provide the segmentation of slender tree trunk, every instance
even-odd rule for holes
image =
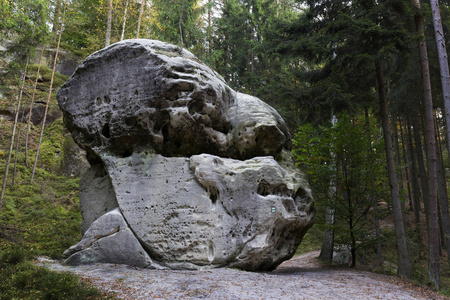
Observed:
[[[431,83],[426,43],[424,32],[423,19],[421,13],[416,13],[415,17],[416,29],[419,34],[423,37],[419,42],[419,54],[422,79],[424,109],[426,130],[425,131],[427,155],[428,179],[427,183],[428,191],[428,235],[429,257],[429,264],[428,273],[430,282],[435,289],[440,289],[440,266],[439,243],[439,235],[435,233],[439,231],[438,220],[437,179],[436,152],[436,140],[434,124],[434,118],[431,87]],[[415,0],[416,7],[420,9],[420,4],[419,0]]]
[[[445,41],[443,28],[442,25],[438,0],[430,0],[430,5],[432,13],[434,29],[435,37],[439,60],[441,79],[442,91],[444,100],[445,114],[445,119],[447,126],[447,138],[448,148],[450,151],[450,84],[450,75]]]
[[[388,173],[390,189],[392,200],[395,230],[398,256],[398,275],[402,277],[409,278],[411,277],[411,262],[409,256],[406,240],[405,229],[403,225],[403,219],[397,180],[396,171],[393,154],[392,144],[389,121],[387,100],[384,82],[384,78],[382,68],[382,63],[379,59],[376,63],[376,71],[381,114],[382,126],[384,135],[386,155],[388,168]]]
[[[19,98],[18,98],[13,127],[10,144],[8,156],[6,164],[6,168],[4,177],[3,182],[2,189],[0,197],[0,212],[1,212],[4,196],[6,190],[7,180],[13,149],[15,137],[16,127],[17,126],[20,109],[23,92],[26,78],[26,74],[29,62],[29,54],[28,54],[25,68],[22,74],[22,82],[19,94]]]
[[[36,78],[33,93],[30,105],[29,113],[28,117],[26,134],[25,141],[25,164],[27,168],[28,166],[28,150],[29,132],[31,123],[32,111],[37,88],[37,86],[39,75],[43,54],[45,50],[45,45],[44,45],[41,52],[39,60],[39,64],[36,76]]]
[[[445,176],[445,169],[443,165],[442,155],[442,148],[438,147],[439,152],[437,155],[438,180],[439,186],[440,202],[441,206],[442,220],[444,229],[444,233],[446,245],[448,261],[450,267],[450,219],[448,203],[448,196],[446,183]],[[439,133],[438,125],[436,127]]]
[[[418,240],[420,245],[422,244],[422,240],[420,232],[421,232],[420,211],[420,195],[421,197],[418,179],[418,171],[413,149],[413,141],[410,122],[408,117],[407,122],[407,139],[408,157],[411,164],[411,179],[413,194],[414,194],[413,198],[414,202],[414,211]]]
[[[142,17],[144,9],[145,4],[145,0],[141,0],[140,12],[139,15],[137,28],[136,39],[138,39],[139,38],[141,22]]]
[[[322,242],[321,251],[319,257],[320,260],[331,262],[333,257],[334,243],[334,234],[335,216],[335,212],[336,186],[336,177],[335,171],[330,180],[328,190],[328,198],[330,203],[326,206],[326,210],[325,221],[326,227],[324,231]],[[336,162],[335,153],[332,152],[330,156],[331,156],[332,160],[332,167],[334,171],[336,170]],[[333,127],[337,122],[337,118],[334,116],[332,116],[332,121]]]
[[[59,23],[60,14],[61,10],[61,0],[56,0],[56,2],[54,14],[53,21],[52,36],[53,42],[55,42],[57,37],[57,31]]]
[[[426,170],[424,162],[425,160],[423,156],[422,138],[420,131],[420,126],[418,120],[417,112],[413,109],[411,114],[411,118],[413,130],[414,139],[415,143],[415,152],[417,159],[418,169],[422,192],[422,197],[424,205],[425,216],[427,227],[428,225],[428,195],[429,197],[428,191],[428,187],[427,182],[428,182]]]
[[[180,46],[182,50],[183,48],[183,36],[182,25],[182,21],[184,6],[184,0],[182,0],[181,13],[180,11],[179,25],[180,41]]]
[[[121,38],[120,40],[122,41],[124,39],[125,29],[126,25],[127,13],[129,2],[129,0],[127,0],[125,9],[124,13],[122,29]],[[140,27],[140,19],[138,22],[138,27]]]
[[[42,123],[40,136],[39,141],[37,148],[34,164],[31,176],[30,183],[33,183],[40,149],[42,142],[43,135],[45,126],[48,109],[49,104],[51,96],[54,77],[59,49],[64,23],[65,21],[66,3],[64,2],[63,16],[60,28],[59,36],[55,55],[50,84],[49,89],[49,93],[47,99],[46,106]]]
[[[377,199],[374,199],[374,193],[375,189],[374,180],[375,182],[373,173],[371,173],[371,181],[369,197],[369,203],[373,202],[374,212],[375,226],[375,230],[377,242],[377,258],[380,262],[382,258],[381,247],[381,236],[379,220],[378,209],[378,203]],[[370,125],[369,112],[367,108],[365,108],[366,132],[367,130],[368,156],[371,157],[373,155],[371,135]]]
[[[109,3],[108,10],[107,25],[105,41],[105,47],[109,46],[110,44],[111,36],[112,18],[112,12],[113,0],[110,0]]]
[[[404,195],[404,191],[403,186],[404,186],[402,169],[399,167],[398,170],[397,175],[398,173],[399,192],[401,200],[401,206],[402,212],[405,231],[405,235],[406,233],[407,223],[406,216],[406,212],[405,203],[403,195]],[[395,161],[398,167],[399,166],[401,166],[400,149],[398,139],[397,123],[395,122],[394,121],[393,128],[393,138],[395,150]]]
[[[409,170],[408,154],[407,153],[405,145],[405,139],[403,130],[404,126],[404,122],[400,122],[400,138],[402,142],[403,164],[404,162],[405,168],[405,174],[407,185],[409,203],[410,211],[413,211],[413,198],[411,184],[411,178]]]
[[[325,221],[326,227],[324,231],[319,259],[324,261],[331,262],[333,257],[334,241],[334,232],[335,212],[335,208],[331,206],[327,206],[326,211]]]

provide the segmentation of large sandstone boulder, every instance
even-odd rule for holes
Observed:
[[[167,43],[149,40],[126,40],[112,45],[89,56],[59,91],[58,100],[67,127],[71,132],[76,143],[86,151],[91,167],[80,183],[80,200],[83,219],[82,230],[84,234],[82,241],[65,252],[63,256],[69,264],[100,262],[124,263],[146,267],[189,269],[234,266],[249,270],[270,270],[294,254],[304,235],[313,223],[314,208],[309,187],[294,165],[290,154],[291,138],[283,120],[275,110],[257,98],[233,91],[218,74],[207,67],[189,52]],[[124,252],[123,241],[125,236],[132,246],[128,254]],[[104,232],[97,235],[91,232]]]

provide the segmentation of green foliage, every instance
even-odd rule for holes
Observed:
[[[47,128],[44,133],[44,143],[42,147],[42,161],[39,162],[33,185],[29,183],[31,169],[23,166],[23,155],[19,156],[16,179],[13,186],[10,175],[4,201],[0,214],[0,299],[104,299],[105,295],[82,282],[76,276],[66,273],[52,272],[45,268],[35,266],[31,260],[38,255],[43,255],[55,258],[60,258],[63,251],[72,245],[78,242],[81,237],[80,227],[81,219],[79,208],[78,190],[79,178],[69,178],[56,175],[61,158],[54,155],[63,148],[64,138],[62,120],[58,120]],[[0,175],[5,173],[5,160],[0,160]],[[8,122],[3,122],[0,132],[6,129],[10,133]],[[38,166],[49,168],[51,172]]]
[[[28,251],[21,247],[16,246],[0,252],[0,299],[83,299],[105,299],[97,289],[90,287],[76,276],[69,273],[59,273],[51,271],[45,268],[36,266],[29,260],[31,255]]]
[[[40,79],[46,83],[50,82],[52,73],[52,69],[44,65],[41,65],[39,73]],[[61,86],[68,80],[69,76],[64,75],[56,71],[54,75],[53,88],[58,88]],[[39,65],[35,64],[29,65],[28,72],[29,75],[34,81],[36,76]],[[48,95],[48,90],[47,93]]]
[[[321,239],[321,238],[323,234],[323,230],[318,226],[313,226],[313,227],[309,229],[307,233],[305,235],[300,245],[297,250],[295,255],[299,255],[320,249],[322,240]]]
[[[380,201],[386,197],[384,183],[386,176],[384,167],[383,144],[374,134],[378,129],[372,119],[359,116],[351,117],[345,114],[340,114],[337,118],[336,124],[325,127],[313,127],[310,123],[299,127],[294,137],[293,148],[293,153],[298,166],[304,171],[312,188],[318,213],[316,222],[321,230],[325,228],[324,213],[325,207],[332,207],[335,211],[335,240],[337,244],[350,244],[356,251],[362,241],[369,242],[367,237],[374,234],[373,222],[374,218],[372,207],[375,201]]]
[[[150,31],[157,39],[175,44],[180,46],[180,38],[179,21],[182,7],[183,5],[181,28],[182,26],[183,47],[184,47],[190,50],[197,44],[202,44],[202,35],[201,28],[203,27],[201,23],[201,14],[203,11],[203,7],[199,5],[199,1],[195,0],[184,0],[184,4],[182,5],[182,0],[155,0],[153,3],[153,14],[156,21],[151,24]]]

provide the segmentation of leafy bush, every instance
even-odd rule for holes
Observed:
[[[12,247],[0,253],[0,299],[91,299],[104,299],[106,295],[102,295],[100,291],[95,288],[89,286],[76,276],[69,273],[58,273],[47,269],[47,268],[35,266],[29,259],[32,255],[21,247]]]

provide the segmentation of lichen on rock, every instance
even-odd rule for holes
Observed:
[[[91,168],[80,183],[83,224],[83,232],[89,233],[89,226],[101,226],[105,213],[116,207],[152,262],[144,259],[143,267],[158,266],[179,269],[196,269],[229,266],[250,270],[270,270],[293,255],[306,232],[313,224],[314,208],[310,190],[301,173],[295,168],[290,154],[291,138],[283,119],[274,109],[255,97],[235,92],[226,84],[221,76],[203,64],[192,53],[173,45],[157,41],[140,39],[119,42],[97,52],[88,57],[59,91],[58,100],[67,127],[71,132],[76,143],[86,151]],[[83,249],[90,256],[82,255],[78,251],[66,253],[67,261],[78,264],[105,260],[97,246]],[[121,252],[117,262],[125,263]],[[115,256],[108,252],[108,262]]]

